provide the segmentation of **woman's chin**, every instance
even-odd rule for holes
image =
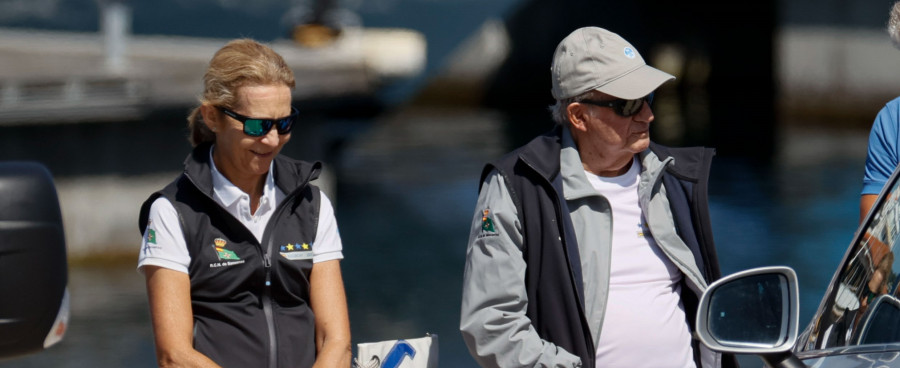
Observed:
[[[267,174],[271,165],[272,160],[270,159],[266,160],[255,158],[250,161],[248,169],[249,172],[255,175],[263,175]]]

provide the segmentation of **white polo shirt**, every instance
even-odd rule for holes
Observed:
[[[169,200],[161,197],[153,202],[149,211],[148,230],[152,226],[155,232],[155,243],[148,243],[146,230],[143,235],[138,264],[139,271],[146,265],[152,265],[187,273],[190,262],[190,257],[176,210]],[[277,207],[287,195],[274,184],[273,167],[271,163],[267,176],[259,206],[255,214],[251,214],[249,196],[233,184],[218,171],[212,158],[212,150],[210,150],[210,159],[215,201],[219,204],[251,231],[261,243],[266,225]],[[312,262],[316,263],[343,258],[341,241],[332,205],[327,196],[322,191],[319,209],[319,216]]]

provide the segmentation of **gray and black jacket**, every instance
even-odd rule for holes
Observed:
[[[473,219],[464,278],[460,329],[471,353],[483,367],[593,367],[608,294],[612,219],[609,202],[588,183],[577,149],[567,129],[558,127],[485,167],[476,215]],[[701,148],[669,148],[651,143],[651,148],[638,155],[642,169],[639,180],[639,201],[655,240],[667,256],[683,273],[682,301],[689,324],[693,329],[697,300],[708,284],[720,276],[709,218],[706,187],[713,150]],[[732,366],[733,358],[725,359],[694,343],[695,359],[700,367],[701,360],[714,366]]]
[[[191,286],[191,301],[194,320],[194,348],[224,367],[311,367],[316,357],[314,316],[309,304],[309,276],[313,265],[312,257],[300,257],[290,252],[311,252],[298,245],[312,245],[316,235],[320,194],[319,189],[308,183],[319,175],[321,164],[294,160],[279,155],[274,159],[274,182],[287,196],[278,206],[267,225],[261,242],[242,224],[215,201],[210,166],[210,144],[195,147],[186,160],[184,173],[162,190],[151,195],[141,208],[139,226],[142,234],[146,228],[150,206],[159,196],[168,199],[177,211],[191,260],[188,268]]]

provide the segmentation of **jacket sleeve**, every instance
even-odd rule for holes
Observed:
[[[524,281],[526,266],[522,253],[522,233],[516,210],[502,177],[494,170],[484,181],[477,203],[469,238],[463,284],[460,328],[464,340],[471,354],[482,367],[581,367],[580,358],[549,342],[541,339],[526,315],[527,297]]]

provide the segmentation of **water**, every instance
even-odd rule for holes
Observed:
[[[714,168],[714,174],[710,184],[712,220],[723,273],[730,273],[753,267],[772,265],[786,265],[795,268],[800,276],[800,286],[804,297],[801,301],[801,317],[810,318],[818,306],[819,294],[823,293],[853,236],[858,220],[859,193],[864,163],[860,158],[835,158],[800,167],[760,167],[728,159],[720,159]]]

